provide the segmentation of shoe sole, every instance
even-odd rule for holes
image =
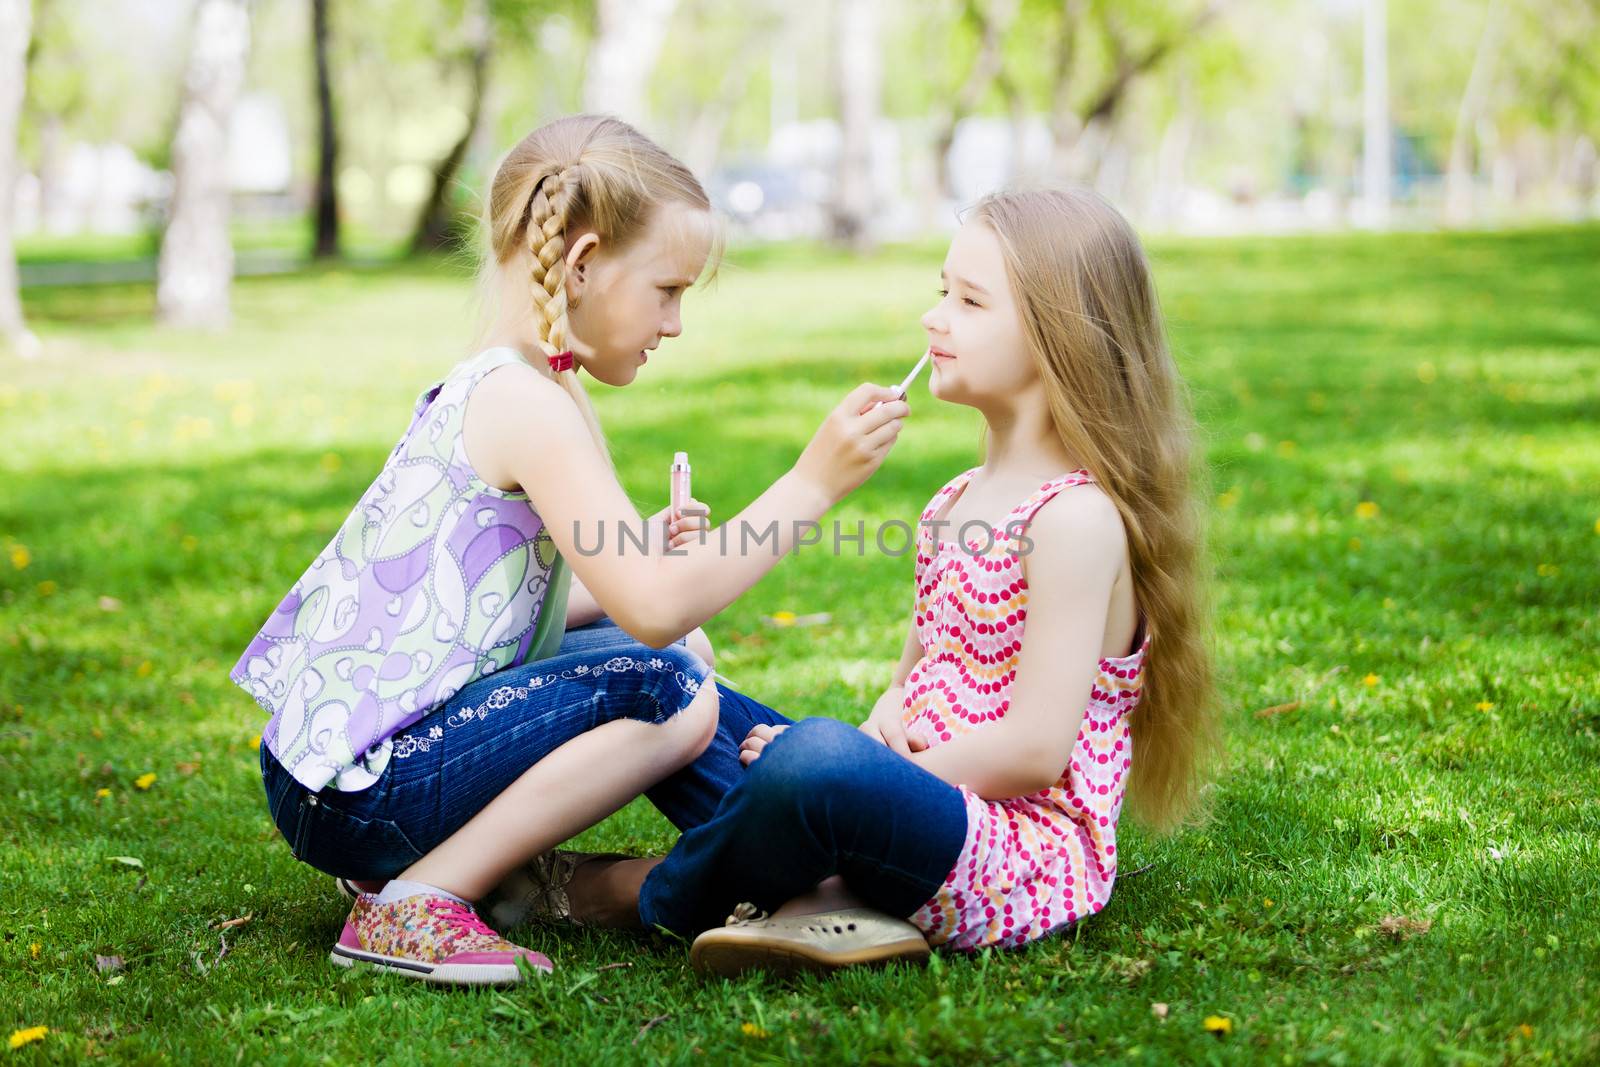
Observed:
[[[330,953],[330,961],[337,966],[348,968],[363,964],[379,970],[435,984],[450,985],[503,985],[516,984],[522,981],[522,974],[515,965],[464,964],[440,964],[432,965],[336,945]]]
[[[931,951],[926,941],[919,937],[869,947],[849,953],[828,953],[791,942],[778,940],[764,941],[754,939],[722,940],[701,937],[691,946],[690,961],[695,971],[702,975],[733,977],[752,971],[762,971],[782,978],[802,974],[830,974],[848,967],[875,967],[895,963],[926,964]]]

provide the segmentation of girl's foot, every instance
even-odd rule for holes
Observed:
[[[533,969],[550,972],[554,966],[546,956],[508,942],[483,922],[470,905],[447,897],[419,893],[384,905],[373,894],[360,895],[329,958],[334,964],[347,967],[360,963],[432,983],[460,985],[511,984],[523,979],[519,961]]]
[[[850,966],[887,964],[892,962],[925,963],[931,951],[921,931],[910,923],[868,908],[854,908],[810,914],[767,917],[748,903],[739,905],[724,927],[705,931],[696,938],[691,949],[691,963],[698,973],[732,976],[756,969],[782,976],[803,972],[828,973]]]
[[[352,901],[356,899],[363,893],[379,893],[387,883],[383,881],[361,881],[349,879],[342,877],[334,877],[336,887],[340,894]]]
[[[541,854],[507,875],[485,902],[489,915],[502,928],[510,928],[533,920],[558,921],[611,928],[638,928],[637,904],[639,887],[651,868],[661,861],[659,857],[637,859],[614,853],[595,854],[557,849]]]

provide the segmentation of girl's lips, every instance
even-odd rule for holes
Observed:
[[[956,357],[948,353],[935,349],[931,351],[933,360],[937,361],[942,360],[954,360]]]

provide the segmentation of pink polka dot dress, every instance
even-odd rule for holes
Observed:
[[[962,785],[969,826],[961,854],[938,892],[911,917],[933,944],[962,949],[1021,945],[1101,910],[1110,898],[1117,865],[1116,830],[1132,755],[1128,717],[1137,705],[1149,637],[1125,657],[1102,659],[1069,763],[1055,784],[1038,793],[1002,801],[987,801]],[[915,627],[925,655],[906,680],[905,727],[933,746],[999,721],[1006,713],[1024,635],[1028,589],[1017,544],[1019,529],[1057,492],[1094,481],[1087,471],[1074,471],[1046,482],[995,526],[991,545],[987,532],[961,545],[938,538],[929,523],[978,471],[976,467],[956,477],[935,495],[921,516],[916,571]]]

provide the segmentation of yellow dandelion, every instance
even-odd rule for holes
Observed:
[[[1480,701],[1475,705],[1477,711],[1484,712],[1492,711],[1497,706],[1492,702],[1486,700]]]
[[[254,736],[249,743],[250,748],[254,751],[258,751],[262,742],[262,736],[259,734]]]
[[[38,959],[42,951],[42,944],[35,942],[30,944],[29,949],[31,959]]]
[[[157,779],[157,774],[154,772],[146,772],[134,780],[135,787],[142,791],[150,789]]]
[[[49,1032],[49,1026],[37,1026],[35,1027],[16,1030],[10,1036],[8,1043],[10,1050],[16,1050],[28,1044],[42,1040]]]
[[[1372,501],[1362,501],[1355,507],[1355,514],[1358,519],[1365,520],[1370,520],[1376,518],[1380,511],[1379,505]]]
[[[95,797],[97,802],[109,798],[112,794],[112,790],[107,787],[101,787],[96,792]]]
[[[1535,1032],[1529,1024],[1524,1023],[1518,1026],[1517,1031],[1523,1038],[1531,1038]]]
[[[1596,534],[1600,536],[1600,518],[1595,519],[1594,529]]]
[[[1206,1016],[1203,1022],[1203,1026],[1206,1031],[1219,1036],[1231,1035],[1233,1028],[1232,1020],[1227,1017],[1216,1015]]]
[[[741,1025],[741,1032],[747,1037],[759,1039],[764,1039],[768,1037],[769,1033],[757,1024],[750,1022],[746,1022]]]
[[[772,622],[780,626],[793,626],[798,617],[793,611],[779,611],[774,613],[771,617]]]
[[[49,597],[54,595],[57,591],[58,587],[56,582],[52,580],[46,580],[38,583],[36,590],[40,597]]]
[[[1368,687],[1373,687],[1379,684],[1381,679],[1377,674],[1369,673],[1362,680],[1364,685]]]
[[[26,546],[19,544],[13,544],[10,549],[10,559],[14,569],[21,570],[27,568],[31,562],[31,554]]]
[[[1537,574],[1541,577],[1551,577],[1559,575],[1561,568],[1557,565],[1546,563],[1540,563],[1537,568]]]
[[[142,678],[149,677],[153,671],[153,664],[148,659],[139,664],[135,672],[138,677]]]
[[[1263,898],[1263,905],[1269,908],[1273,906],[1274,902],[1272,898]]]

